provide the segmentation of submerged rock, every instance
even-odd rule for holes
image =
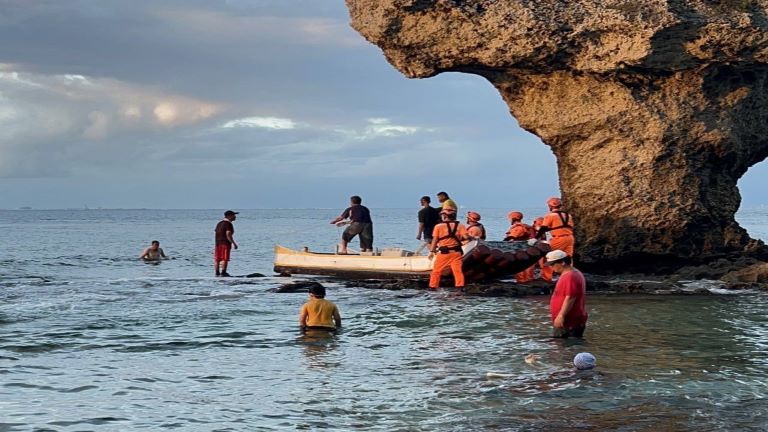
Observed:
[[[273,292],[282,293],[295,293],[308,292],[311,287],[317,286],[321,287],[323,286],[319,282],[311,281],[298,281],[294,282],[283,284],[277,288],[269,291]]]
[[[586,271],[603,272],[608,270],[672,272],[685,264],[704,263],[725,253],[743,253],[748,248],[765,250],[762,244],[753,242],[733,218],[741,202],[736,182],[750,167],[768,157],[768,10],[768,1],[643,0],[503,1],[489,0],[346,0],[354,29],[381,48],[389,62],[409,78],[427,78],[443,72],[473,73],[484,77],[500,92],[520,126],[540,137],[556,155],[564,203],[577,222],[577,260]]]

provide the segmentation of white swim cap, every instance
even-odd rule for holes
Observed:
[[[585,370],[594,368],[596,365],[596,360],[595,356],[590,353],[585,352],[581,352],[576,355],[573,360],[573,363],[576,368],[580,370]]]

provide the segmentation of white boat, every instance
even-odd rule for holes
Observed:
[[[425,255],[419,255],[410,251],[394,248],[375,252],[356,254],[343,254],[315,252],[308,249],[296,250],[276,244],[275,251],[274,271],[281,274],[296,274],[323,275],[356,279],[427,279],[432,270],[432,261]],[[467,280],[476,281],[501,278],[518,272],[532,265],[551,248],[545,241],[532,244],[525,242],[488,242],[475,240],[463,246],[463,269]]]

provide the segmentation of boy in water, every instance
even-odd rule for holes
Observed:
[[[141,254],[140,259],[147,261],[158,261],[167,258],[162,248],[160,248],[160,244],[158,240],[151,241],[151,246],[145,249]]]
[[[331,330],[335,330],[341,327],[341,316],[338,307],[332,302],[325,299],[326,291],[324,287],[320,285],[315,285],[310,287],[309,292],[309,300],[301,307],[299,317],[299,325],[302,330],[310,329]]]

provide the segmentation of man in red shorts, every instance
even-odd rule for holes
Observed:
[[[217,224],[215,230],[215,247],[214,254],[215,276],[227,277],[231,276],[227,272],[227,268],[230,257],[231,248],[237,249],[238,246],[233,237],[234,229],[232,222],[236,220],[236,216],[238,212],[227,210],[224,214],[224,219]]]
[[[560,274],[550,301],[551,317],[554,329],[553,336],[557,338],[582,337],[587,323],[588,315],[586,308],[586,284],[584,276],[580,271],[573,267],[571,257],[562,250],[553,250],[546,255],[546,266],[550,266],[554,272]]]

